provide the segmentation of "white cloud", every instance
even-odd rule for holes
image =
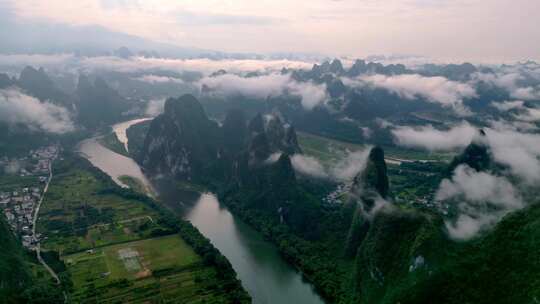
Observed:
[[[0,120],[12,124],[23,124],[33,130],[40,130],[51,133],[63,134],[75,130],[74,126],[68,111],[64,108],[48,102],[41,102],[35,98],[24,94],[15,89],[8,89],[4,90],[0,90]]]
[[[165,99],[153,99],[148,102],[145,110],[145,114],[148,116],[154,117],[159,115],[159,114],[163,113],[164,109]]]
[[[514,109],[522,109],[524,106],[524,102],[519,100],[515,101],[505,101],[501,102],[491,103],[491,106],[496,108],[497,109],[502,112],[508,111]]]
[[[511,96],[515,98],[518,98],[526,100],[540,100],[540,86],[536,87],[528,86],[530,87],[526,87],[516,88],[512,93],[511,91]]]
[[[196,71],[206,74],[210,74],[218,70],[223,69],[233,73],[243,73],[255,71],[266,73],[277,72],[283,68],[304,69],[311,68],[313,63],[309,62],[283,59],[220,59],[199,58],[193,59],[149,58],[135,56],[126,59],[112,56],[78,57],[71,54],[49,55],[5,54],[0,54],[0,67],[23,67],[27,65],[59,68],[69,68],[75,71],[81,69],[86,71],[101,70],[123,72],[131,72],[150,71],[162,69],[180,72],[183,71]]]
[[[475,73],[473,76],[473,83],[479,81],[483,81],[504,89],[509,93],[511,97],[523,100],[540,100],[540,85],[536,87],[530,86],[520,86],[519,81],[524,79],[522,72],[513,68],[508,68],[508,69],[500,71],[496,73]]]
[[[377,117],[375,120],[376,123],[380,128],[385,129],[389,128],[393,128],[395,125],[387,120]]]
[[[498,131],[517,131],[528,132],[538,130],[538,127],[534,124],[529,122],[523,121],[508,121],[500,119],[498,120],[488,120],[488,122],[491,128]]]
[[[371,147],[367,147],[366,149],[353,152],[350,152],[346,157],[341,160],[330,170],[330,174],[336,179],[342,181],[348,181],[353,179],[357,174],[365,169],[368,161],[369,154],[371,150]]]
[[[486,129],[487,139],[493,155],[494,159],[499,163],[509,166],[512,173],[521,178],[530,184],[540,181],[540,151],[540,135],[536,134],[518,132],[507,130],[495,131],[497,130]]]
[[[185,82],[181,79],[172,77],[153,75],[151,73],[150,75],[146,75],[135,78],[133,79],[140,81],[149,83],[153,84],[158,83],[176,83],[181,84]]]
[[[317,158],[311,156],[300,154],[296,154],[291,157],[291,161],[294,168],[297,172],[314,177],[329,179],[341,182],[352,180],[356,175],[366,168],[371,147],[367,147],[366,149],[352,152],[348,152],[338,162],[327,165],[323,165]],[[275,162],[281,154],[279,152],[271,155],[267,161],[269,163]]]
[[[327,98],[326,89],[325,85],[317,85],[310,82],[298,82],[294,80],[288,75],[274,73],[271,74],[253,77],[243,77],[232,74],[227,74],[211,77],[205,77],[198,82],[201,87],[205,87],[209,89],[214,93],[221,94],[228,96],[243,95],[249,97],[260,99],[266,99],[267,97],[278,96],[287,93],[301,97],[302,105],[308,110],[325,102]]]
[[[529,122],[533,122],[540,121],[540,109],[534,108],[523,108],[523,113],[514,115],[515,118],[522,121]]]
[[[469,124],[464,122],[447,130],[439,130],[430,125],[419,127],[401,126],[397,127],[391,131],[395,139],[396,144],[403,146],[417,148],[423,148],[432,151],[448,151],[466,147],[472,140],[478,132],[477,128],[474,127]]]
[[[468,98],[476,97],[476,92],[474,88],[468,84],[452,81],[440,76],[434,77],[426,77],[416,74],[408,74],[406,75],[398,75],[394,76],[376,75],[361,76],[359,79],[369,85],[386,89],[397,94],[403,98],[412,100],[421,97],[431,102],[440,104],[443,106],[453,108],[459,114],[469,114],[468,110],[463,104],[463,99]]]
[[[164,69],[174,71],[197,71],[207,75],[212,73],[218,70],[223,69],[231,73],[242,73],[256,71],[267,73],[280,71],[283,68],[306,68],[311,67],[311,63],[299,61],[283,60],[228,59],[216,60],[206,58],[194,59],[145,58],[143,57],[133,57],[126,59],[115,57],[91,57],[87,58],[82,58],[78,64],[89,69],[113,70],[116,71],[129,72],[160,69]]]
[[[540,181],[540,135],[532,133],[525,133],[523,129],[517,128],[530,126],[519,123],[517,124],[509,124],[501,121],[497,122],[492,121],[492,125],[497,128],[482,128],[486,133],[486,140],[482,142],[488,145],[495,161],[509,167],[512,174],[522,179],[527,183],[531,184]],[[477,128],[465,122],[446,130],[438,130],[430,126],[419,127],[417,128],[407,126],[395,128],[392,132],[395,138],[396,144],[408,147],[422,148],[433,151],[450,151],[466,147],[478,134]]]
[[[482,230],[492,226],[498,221],[497,217],[492,215],[486,214],[479,214],[472,216],[465,214],[459,214],[455,221],[445,221],[445,226],[450,236],[455,239],[462,240],[467,240],[472,238],[478,234]]]
[[[499,221],[504,215],[513,210],[521,209],[524,205],[521,196],[511,183],[505,177],[495,176],[485,172],[479,172],[465,165],[460,165],[455,170],[451,179],[446,179],[442,181],[436,194],[436,200],[441,201],[450,201],[456,205],[458,213],[456,221],[446,220],[445,224],[451,237],[458,239],[468,239],[474,236],[479,232],[488,229]]]
[[[306,156],[301,154],[296,154],[291,157],[291,161],[293,166],[295,170],[306,175],[307,175],[319,178],[327,178],[328,175],[325,169],[319,161],[315,158],[310,156]]]

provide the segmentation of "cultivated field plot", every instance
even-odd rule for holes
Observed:
[[[128,199],[118,194],[103,192],[109,187],[103,177],[98,175],[91,169],[74,164],[78,159],[74,161],[66,161],[59,163],[41,209],[37,230],[48,238],[42,245],[47,249],[57,250],[62,254],[71,253],[92,248],[98,246],[146,238],[154,225],[153,219],[157,216],[156,212],[142,202],[134,199]]]
[[[204,303],[205,300],[212,303],[219,302],[221,298],[220,291],[216,290],[215,269],[204,266],[200,257],[177,235],[162,237],[143,240],[109,246],[63,257],[73,281],[75,293],[71,294],[71,298],[74,302],[91,303],[160,303],[164,302],[181,303]]]

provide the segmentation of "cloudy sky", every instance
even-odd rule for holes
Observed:
[[[540,16],[540,1],[536,0],[299,0],[227,0],[79,0],[75,1],[55,0],[0,0],[1,15],[9,14],[15,23],[24,24],[39,22],[61,26],[97,25],[111,31],[125,33],[162,42],[185,46],[232,52],[303,52],[336,55],[364,56],[372,54],[399,54],[420,55],[435,58],[470,60],[509,60],[538,59],[540,47],[540,28],[537,21]]]

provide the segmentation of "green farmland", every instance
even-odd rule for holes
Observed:
[[[116,303],[121,302],[144,303],[214,303],[226,302],[213,282],[217,272],[211,267],[203,265],[202,259],[177,235],[155,238],[108,246],[94,250],[68,255],[62,258],[68,269],[76,292],[72,294],[72,301],[86,303]]]

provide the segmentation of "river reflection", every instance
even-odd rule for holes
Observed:
[[[259,233],[229,212],[217,199],[213,194],[206,193],[201,195],[193,201],[194,197],[186,192],[180,193],[175,196],[169,191],[160,191],[160,193],[169,193],[163,200],[202,232],[230,261],[246,289],[253,298],[253,303],[259,303],[263,304],[270,303],[323,303],[310,284],[304,281],[299,273],[282,259],[274,245],[264,240]]]

